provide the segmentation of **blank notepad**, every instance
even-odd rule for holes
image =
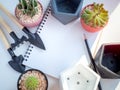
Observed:
[[[41,24],[38,29],[37,32],[39,34],[43,41],[45,46],[46,50],[43,50],[36,47],[32,45],[30,45],[27,51],[27,53],[25,59],[27,60],[24,60],[23,64],[33,68],[39,69],[40,70],[47,74],[52,76],[58,78],[61,72],[66,69],[75,65],[79,61],[82,56],[85,56],[85,49],[84,42],[82,36],[83,38],[83,32],[82,32],[80,23],[79,19],[66,25],[64,25],[51,15],[51,9],[50,11],[48,7],[48,9],[46,12]],[[83,61],[88,62],[86,58],[85,57]]]

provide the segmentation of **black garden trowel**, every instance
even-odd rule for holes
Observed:
[[[10,45],[7,40],[4,34],[0,28],[0,36],[2,39],[5,45],[7,50],[11,56],[12,60],[8,62],[11,67],[15,70],[21,73],[23,73],[25,71],[25,67],[22,63],[24,59],[22,55],[16,56],[14,52],[13,51],[13,50],[10,46]]]
[[[22,26],[24,28],[20,28],[28,35],[29,38],[27,40],[32,44],[44,50],[45,50],[45,47],[42,40],[38,34],[36,33],[34,33],[34,34],[30,32],[27,28]]]
[[[28,41],[32,44],[44,50],[45,50],[45,46],[44,46],[43,42],[40,37],[37,33],[32,33],[25,27],[24,27],[20,24],[18,22],[14,16],[6,9],[0,4],[0,9],[5,13],[6,13],[7,16],[16,24],[17,24],[17,25],[21,30],[22,28],[22,31],[26,33],[28,36],[27,42]]]
[[[15,42],[11,44],[12,49],[13,48],[17,46],[21,43],[24,43],[22,42],[27,40],[28,39],[24,36],[21,37],[23,38],[18,38],[16,35],[12,30],[2,18],[1,16],[0,19],[0,24],[3,26],[0,26],[5,28],[5,29],[14,40]]]

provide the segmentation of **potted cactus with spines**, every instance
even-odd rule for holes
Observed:
[[[18,80],[17,85],[18,90],[47,90],[48,86],[48,81],[46,76],[42,71],[35,69],[30,69],[21,74]]]
[[[20,23],[21,24],[24,26],[29,27],[33,27],[38,25],[42,19],[43,11],[43,9],[41,3],[36,0],[19,0],[19,3],[16,7],[15,11],[15,15]]]
[[[104,28],[108,22],[109,17],[107,9],[106,11],[103,6],[104,6],[104,4],[92,3],[94,4],[87,5],[83,10],[81,14],[81,23],[83,27],[84,28],[86,28],[84,29],[90,32],[95,32],[100,30]]]
[[[29,0],[29,2],[26,0],[19,0],[20,4],[19,2],[18,8],[22,10],[24,15],[25,14],[32,16],[30,17],[32,17],[36,14],[38,10],[37,5],[38,4],[36,0]]]

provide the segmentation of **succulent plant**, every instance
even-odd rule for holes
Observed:
[[[37,5],[38,5],[37,0],[19,0],[18,8],[22,10],[23,14],[26,14],[31,16],[32,17],[36,14],[38,10]]]
[[[29,76],[26,80],[25,82],[25,86],[27,89],[28,90],[36,90],[37,87],[38,89],[39,82],[37,78],[33,76]]]
[[[93,5],[91,5],[85,8],[81,15],[81,17],[87,25],[94,27],[99,27],[97,26],[101,27],[105,26],[108,21],[108,11],[104,9],[103,5],[104,6],[103,4],[99,4],[93,3]]]

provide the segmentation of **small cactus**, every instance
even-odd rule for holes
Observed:
[[[33,76],[29,76],[26,80],[25,82],[25,86],[27,90],[36,90],[37,87],[38,89],[39,83],[39,82],[37,78]]]
[[[93,6],[89,6],[85,8],[85,9],[82,13],[81,17],[87,25],[89,25],[93,27],[99,27],[97,26],[102,27],[108,22],[108,11],[104,9],[103,5],[104,6],[103,4],[99,4],[93,3]]]
[[[37,0],[19,0],[18,9],[21,9],[24,15],[25,14],[30,15],[32,17],[36,14],[38,10],[37,6],[38,4]]]

